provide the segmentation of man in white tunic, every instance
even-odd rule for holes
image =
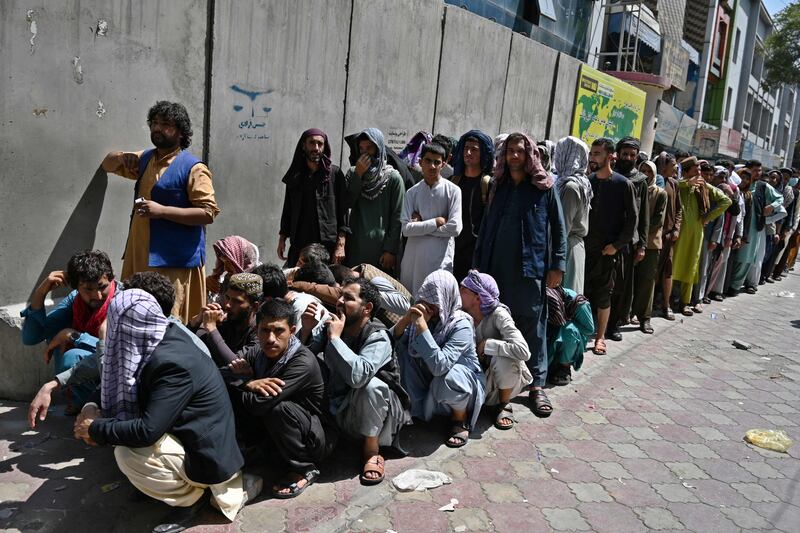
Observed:
[[[408,238],[401,266],[401,283],[414,295],[427,275],[436,270],[442,269],[452,271],[455,245],[454,240],[462,230],[461,193],[458,186],[440,176],[445,157],[445,149],[434,143],[426,145],[422,152],[420,162],[424,179],[409,189],[405,196],[401,218],[402,234]]]

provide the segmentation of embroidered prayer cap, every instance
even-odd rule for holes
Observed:
[[[263,291],[263,279],[259,275],[251,273],[239,273],[231,276],[228,285],[229,288],[244,292],[252,298],[257,299],[261,298]]]

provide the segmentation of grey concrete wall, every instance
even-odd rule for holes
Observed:
[[[479,129],[492,136],[499,134],[509,52],[512,34],[511,30],[458,7],[447,6],[445,14],[444,40],[442,47],[434,127],[434,132],[458,137],[470,129]]]
[[[52,270],[62,269],[75,250],[97,247],[108,251],[118,269],[127,234],[128,216],[133,198],[132,182],[104,174],[98,167],[106,152],[116,149],[141,149],[150,145],[146,121],[147,109],[158,99],[179,100],[186,105],[195,124],[195,153],[201,153],[203,113],[206,18],[206,0],[182,0],[170,1],[84,0],[80,2],[29,2],[6,0],[0,3],[0,62],[4,71],[0,81],[0,203],[0,263],[4,275],[0,287],[0,307],[25,301],[37,282]],[[41,356],[24,372],[18,364],[26,355],[10,348],[20,341],[18,326],[0,321],[0,367],[10,370],[0,382],[0,396],[7,397],[39,386]]]
[[[559,53],[556,83],[553,95],[553,104],[550,109],[550,127],[546,138],[557,140],[570,134],[577,85],[580,68],[582,62],[563,53]]]
[[[354,0],[351,29],[346,110],[344,120],[344,134],[349,135],[370,126],[380,128],[394,147],[402,146],[418,130],[432,130],[442,34],[443,2],[435,0]],[[344,153],[344,161],[350,153]]]
[[[504,94],[503,110],[500,130],[507,133],[518,131],[530,134],[536,141],[545,138],[549,111],[549,103],[556,71],[556,64],[559,53],[555,50],[523,36],[515,33],[512,38],[507,79]]]
[[[319,2],[312,0],[263,0],[252,2],[216,0],[212,79],[212,105],[210,115],[209,162],[214,173],[215,190],[222,212],[213,225],[208,227],[209,264],[213,266],[214,256],[210,246],[214,240],[232,234],[238,234],[260,245],[263,261],[277,261],[276,248],[284,190],[281,180],[289,165],[299,136],[306,129],[317,126],[328,133],[333,149],[333,160],[338,162],[341,144],[351,3],[347,0]]]

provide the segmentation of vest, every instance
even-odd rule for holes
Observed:
[[[149,267],[191,268],[203,266],[205,262],[205,225],[186,225],[163,219],[150,219]],[[192,207],[187,190],[188,179],[192,168],[203,161],[183,149],[175,158],[161,177],[154,185],[151,191],[151,200],[163,205],[183,208]],[[139,162],[139,176],[134,188],[134,199],[139,198],[139,188],[141,179],[156,150],[150,149],[143,153]]]
[[[363,327],[358,337],[350,348],[356,353],[358,353],[372,334],[377,331],[386,331],[392,345],[392,354],[389,360],[379,370],[375,375],[379,380],[384,382],[398,397],[404,409],[410,409],[411,403],[410,397],[402,385],[399,368],[399,363],[394,350],[394,341],[393,334],[378,320],[372,319]]]

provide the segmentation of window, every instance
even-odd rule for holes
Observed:
[[[725,119],[726,121],[730,119],[730,112],[732,97],[732,89],[730,86],[727,91],[727,95],[725,107]]]
[[[733,52],[732,61],[734,63],[736,63],[738,59],[738,55],[740,43],[741,34],[741,30],[737,28],[736,33]]]

